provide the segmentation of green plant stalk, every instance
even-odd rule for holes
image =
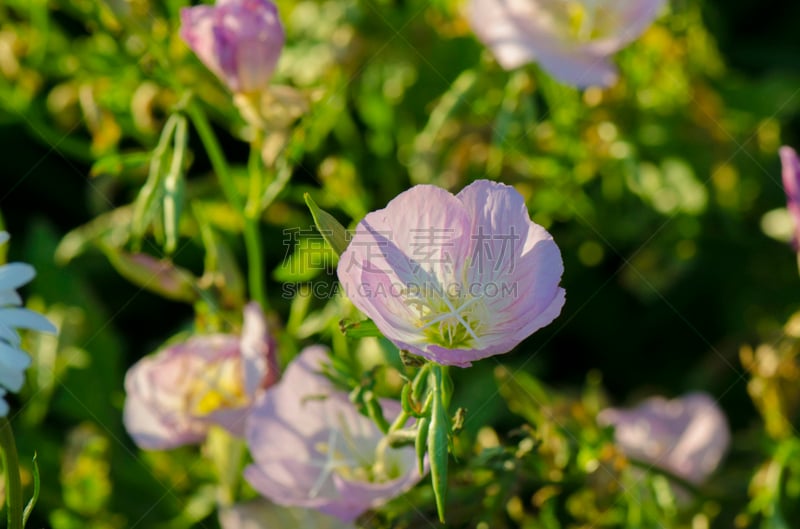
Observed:
[[[187,105],[186,110],[196,129],[214,170],[217,174],[225,197],[234,209],[242,218],[244,225],[244,236],[248,267],[248,280],[250,297],[261,305],[264,310],[268,308],[263,266],[263,251],[259,224],[260,216],[247,215],[245,208],[245,204],[237,189],[226,160],[218,141],[204,113],[198,106],[195,101],[190,101]]]
[[[5,417],[0,420],[0,447],[2,450],[2,459],[6,480],[6,498],[8,518],[8,529],[23,529],[23,506],[22,487],[19,469],[19,461],[12,429],[10,423]]]
[[[248,163],[249,186],[247,202],[244,211],[246,217],[258,218],[263,210],[260,206],[262,191],[265,183],[264,164],[261,157],[260,147],[264,139],[264,134],[262,130],[257,130],[253,139],[251,142]]]
[[[254,300],[259,303],[263,310],[267,310],[268,306],[264,276],[263,251],[259,223],[259,219],[244,217],[244,232],[248,263],[248,278],[250,297]]]
[[[432,394],[432,405],[430,411],[430,421],[427,440],[427,449],[430,465],[431,479],[438,516],[441,523],[445,523],[445,502],[447,490],[448,462],[448,453],[451,441],[450,436],[451,432],[447,408],[450,398],[448,387],[449,375],[447,366],[443,366],[433,363],[430,370],[430,390]]]

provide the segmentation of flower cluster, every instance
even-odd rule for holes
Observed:
[[[454,194],[436,186],[418,185],[396,196],[385,208],[366,214],[349,239],[337,222],[328,235],[337,230],[338,278],[347,297],[400,351],[421,357],[429,364],[419,370],[428,399],[409,397],[415,384],[409,383],[402,402],[374,399],[373,418],[359,412],[348,394],[322,374],[329,354],[323,346],[307,346],[278,377],[277,345],[258,303],[245,306],[241,334],[199,335],[171,345],[133,365],[126,377],[125,427],[142,449],[163,449],[202,442],[215,424],[244,439],[253,458],[242,475],[257,492],[279,506],[310,508],[349,524],[361,514],[414,487],[429,464],[440,517],[451,429],[445,366],[468,367],[475,361],[512,351],[533,333],[557,319],[567,298],[560,284],[564,268],[560,250],[548,230],[532,221],[524,197],[512,186],[479,179]],[[470,0],[468,17],[475,32],[507,70],[535,61],[559,80],[576,86],[609,85],[618,77],[610,56],[644,32],[664,4],[663,0]],[[608,409],[599,414],[600,423],[614,427],[617,445],[631,458],[649,462],[691,482],[701,482],[719,463],[730,441],[725,418],[708,396],[695,393],[679,400],[650,399],[634,410]],[[180,35],[203,63],[240,99],[266,91],[286,39],[276,5],[269,0],[219,0],[216,5],[182,9]],[[793,150],[781,150],[789,206],[800,227],[800,164]],[[227,529],[246,527],[256,518],[271,519],[278,514],[259,514],[264,504],[256,502],[224,508],[220,518]],[[21,286],[30,276],[0,272],[0,291]],[[17,390],[21,379],[0,373],[0,385]],[[403,433],[403,447],[393,448],[388,434]],[[13,344],[0,327],[1,344]],[[25,327],[25,319],[5,318]]]
[[[328,352],[320,346],[307,348],[290,364],[278,383],[274,343],[264,324],[260,310],[252,303],[245,310],[245,321],[241,337],[226,335],[197,336],[142,360],[130,369],[126,378],[127,397],[124,417],[127,430],[139,446],[146,449],[165,449],[203,441],[211,425],[222,426],[234,435],[244,436],[255,462],[246,469],[245,478],[264,496],[281,505],[309,507],[348,521],[408,489],[421,479],[413,448],[392,450],[382,442],[383,434],[371,420],[359,414],[344,392],[338,391],[320,372]],[[401,412],[398,401],[381,401],[385,418],[393,419]],[[225,515],[232,520],[239,519],[236,510]]]

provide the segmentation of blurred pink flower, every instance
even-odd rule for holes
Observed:
[[[248,419],[246,439],[255,463],[245,468],[245,477],[256,490],[277,504],[313,508],[347,522],[354,520],[363,512],[405,492],[420,480],[414,448],[384,449],[377,453],[383,434],[372,421],[358,412],[345,392],[336,390],[319,371],[328,355],[324,347],[308,347],[289,365],[281,381],[264,394],[254,406]],[[400,404],[394,401],[381,400],[384,416],[391,422],[400,412]]]
[[[346,294],[359,309],[372,319],[383,334],[400,348],[445,365],[468,366],[475,360],[510,351],[529,335],[553,321],[559,314],[565,300],[565,292],[559,286],[563,265],[559,250],[549,233],[530,219],[523,197],[513,187],[480,179],[468,186],[455,196],[437,186],[419,185],[397,196],[384,209],[370,213],[360,222],[347,249],[340,257],[338,275]]]
[[[216,424],[239,436],[244,434],[245,420],[254,398],[278,378],[278,369],[275,345],[269,333],[260,308],[254,302],[245,307],[242,336],[219,334],[194,337],[142,359],[129,369],[125,379],[126,399],[124,409],[124,425],[136,444],[142,448],[155,450],[202,442],[210,426]]]
[[[257,499],[244,503],[240,503],[221,509],[219,513],[219,521],[222,529],[281,529],[285,528],[342,529],[356,529],[355,525],[343,522],[334,517],[323,514],[315,510],[300,508],[289,508],[276,505],[263,499]]]
[[[796,252],[800,249],[800,160],[795,150],[787,146],[783,146],[779,151],[782,164],[782,177],[784,189],[787,197],[787,208],[792,218],[794,225],[794,232],[792,240],[792,244]]]
[[[628,409],[609,408],[601,412],[598,417],[599,424],[615,426],[615,440],[620,449],[629,456],[662,468],[694,484],[700,484],[718,467],[730,443],[730,434],[727,419],[712,397],[704,393],[692,393],[669,401],[661,397],[649,398],[634,408]]]
[[[659,0],[470,0],[468,10],[469,21],[478,38],[491,50],[502,67],[508,70],[536,61],[554,77],[565,83],[579,87],[595,85],[608,86],[617,79],[617,70],[610,61],[610,56],[636,38],[651,24],[664,2]]]
[[[235,93],[247,93],[263,90],[269,83],[284,45],[285,36],[276,5],[269,0],[218,0],[215,6],[202,5],[182,9],[180,35],[205,65],[214,73]]]

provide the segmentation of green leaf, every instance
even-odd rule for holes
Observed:
[[[406,382],[403,386],[401,390],[401,404],[403,411],[409,414],[414,415],[419,412],[415,408],[415,403],[412,403],[411,398],[411,382]]]
[[[150,161],[151,157],[151,152],[132,152],[134,153],[120,154],[116,153],[105,156],[97,160],[91,167],[89,176],[96,177],[103,175],[118,176],[127,171],[142,167]]]
[[[427,382],[429,381],[429,373],[433,365],[429,363],[422,366],[415,377],[412,383],[412,400],[417,403],[422,402],[423,394],[427,386]],[[430,398],[432,394],[428,393],[428,398]]]
[[[339,257],[346,249],[349,241],[346,230],[334,217],[317,206],[309,194],[305,193],[304,198],[314,220],[316,226],[322,236]]]
[[[135,239],[140,239],[144,236],[145,230],[156,213],[159,205],[158,199],[163,191],[163,183],[165,175],[164,168],[167,162],[168,148],[177,130],[179,123],[183,120],[185,128],[185,118],[177,114],[172,114],[165,124],[157,145],[152,154],[147,181],[140,191],[135,202],[131,231]]]
[[[284,283],[303,283],[313,280],[323,271],[331,269],[336,260],[334,253],[326,243],[319,239],[308,238],[299,240],[294,251],[273,271],[273,277],[278,281]]]
[[[346,320],[341,320],[339,324],[342,333],[351,338],[378,337],[384,336],[383,335],[372,320],[365,320],[358,322],[349,322]]]
[[[447,488],[448,454],[450,431],[449,417],[445,403],[445,376],[443,366],[434,364],[431,368],[432,385],[431,389],[433,397],[427,441],[432,483],[438,515],[441,522],[445,523],[445,503]]]
[[[415,444],[415,448],[417,457],[418,469],[421,475],[424,473],[424,459],[426,452],[427,444],[427,440],[429,433],[430,421],[426,416],[418,420],[418,432]]]
[[[181,116],[177,123],[173,140],[173,153],[169,170],[163,181],[163,212],[165,235],[165,251],[170,255],[176,250],[179,233],[179,226],[185,194],[184,163],[188,144],[187,121],[185,117]]]
[[[33,484],[34,486],[33,495],[25,507],[23,514],[23,527],[26,525],[27,521],[33,510],[38,500],[40,492],[40,475],[36,453],[35,452],[32,460],[33,466]]]
[[[379,428],[384,434],[388,433],[390,426],[389,422],[385,418],[383,414],[383,410],[378,400],[372,391],[367,391],[364,395],[363,400],[367,413],[370,418]]]
[[[129,235],[129,226],[131,222],[133,210],[131,206],[126,205],[100,215],[93,220],[67,233],[58,245],[55,251],[55,261],[62,265],[66,264],[99,241],[115,246],[122,246],[127,242]]]

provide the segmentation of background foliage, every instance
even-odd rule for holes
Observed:
[[[450,527],[659,527],[673,527],[796,527],[800,472],[795,461],[796,334],[781,330],[800,303],[796,263],[788,246],[764,234],[780,232],[786,222],[768,212],[784,205],[777,150],[781,144],[800,145],[800,46],[795,29],[800,7],[777,1],[763,3],[679,0],[641,39],[617,55],[623,81],[609,90],[578,91],[558,85],[534,67],[504,73],[474,38],[455,0],[307,0],[278,2],[289,36],[275,84],[294,86],[309,103],[304,117],[278,112],[275,135],[295,124],[289,143],[290,179],[262,218],[268,292],[285,362],[303,345],[323,341],[342,357],[394,356],[385,342],[367,341],[358,347],[337,330],[343,300],[285,296],[311,280],[332,285],[333,274],[310,266],[312,223],[302,198],[305,192],[348,225],[415,183],[431,182],[454,190],[480,177],[512,183],[526,196],[533,219],[551,230],[564,255],[567,303],[560,318],[508,355],[456,373],[456,404],[468,409],[451,484]],[[189,448],[160,454],[139,452],[122,429],[123,376],[128,366],[195,322],[209,329],[222,328],[243,300],[241,227],[224,201],[194,130],[187,139],[184,212],[172,261],[192,273],[203,296],[179,296],[133,276],[125,261],[136,247],[158,258],[165,257],[165,227],[156,220],[141,241],[127,240],[131,206],[142,187],[165,120],[191,93],[207,110],[244,187],[248,132],[228,94],[177,37],[179,1],[6,0],[0,6],[0,138],[4,150],[0,202],[4,225],[13,237],[9,259],[32,262],[40,273],[25,297],[61,327],[61,337],[29,337],[35,363],[13,419],[23,460],[37,452],[45,487],[31,523],[38,528],[215,527],[213,468]],[[629,403],[651,394],[675,395],[699,388],[716,395],[734,430],[734,445],[723,467],[687,510],[675,504],[662,476],[635,482],[592,417],[604,405]],[[369,524],[413,527],[435,516],[430,492],[421,486]],[[785,472],[774,482],[765,473],[776,462]],[[768,358],[783,361],[784,371],[764,370]],[[284,231],[301,226],[298,243]]]

